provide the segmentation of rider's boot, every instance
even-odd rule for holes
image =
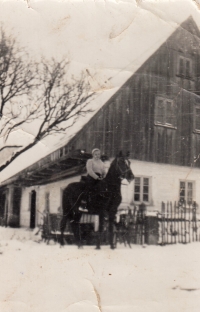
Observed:
[[[87,206],[87,202],[84,200],[82,200],[78,210],[82,212],[86,212],[87,214],[88,211]]]
[[[97,232],[96,241],[96,248],[97,250],[101,249],[102,234],[103,233]]]
[[[82,212],[83,212],[87,213],[88,211],[87,206],[89,202],[89,192],[87,191],[85,191],[85,193],[82,199],[78,210]]]

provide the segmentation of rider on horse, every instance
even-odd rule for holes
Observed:
[[[95,147],[92,151],[92,154],[93,158],[88,160],[86,164],[87,173],[86,184],[85,192],[87,200],[89,200],[89,197],[92,192],[95,191],[95,190],[98,185],[99,181],[100,181],[104,178],[105,178],[106,173],[105,166],[101,159],[100,160],[101,154],[101,153],[100,149],[96,148]],[[79,207],[79,210],[84,212],[88,212],[88,209],[86,208],[85,207],[83,200],[82,203],[81,207]]]

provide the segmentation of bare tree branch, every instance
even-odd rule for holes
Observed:
[[[11,37],[6,36],[5,31],[1,27],[0,34],[0,96],[0,115],[2,116],[4,112],[4,109],[8,102],[15,97],[30,94],[31,90],[34,85],[35,76],[37,71],[33,69],[33,63],[29,60],[28,55],[25,50],[21,50],[15,40]]]
[[[14,152],[6,162],[0,166],[0,172],[4,169],[18,157],[31,148],[46,137],[56,133],[66,133],[68,129],[76,123],[79,116],[83,116],[92,110],[87,107],[94,95],[90,90],[90,86],[86,81],[84,74],[77,80],[67,77],[68,64],[65,60],[58,62],[53,59],[50,61],[43,61],[37,69],[37,75],[34,76],[35,84],[35,91],[34,89],[32,76],[24,77],[14,72],[9,83],[4,81],[2,82],[0,77],[0,88],[2,96],[3,109],[6,110],[7,117],[2,119],[2,123],[3,127],[0,131],[0,135],[4,137],[5,143],[13,132],[28,123],[32,123],[36,120],[40,122],[37,126],[36,136],[32,142]],[[8,98],[11,101],[19,95],[22,95],[28,85],[36,92],[29,93],[29,100],[28,104],[21,103],[21,106],[17,106],[14,102],[12,106],[6,106],[7,102],[5,102]],[[16,71],[23,68],[23,64],[14,63],[13,69]],[[11,44],[9,55],[13,55],[14,48]],[[7,69],[13,63],[12,59],[8,60]],[[6,94],[4,91],[5,85],[10,87]],[[12,147],[10,145],[5,145],[3,149]],[[5,71],[4,76],[4,80],[7,76]]]
[[[8,145],[10,146],[5,146],[1,148],[0,147],[0,152],[4,150],[4,149],[11,148],[20,148],[23,146],[19,145]]]

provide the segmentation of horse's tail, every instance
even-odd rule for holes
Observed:
[[[79,231],[79,227],[77,227],[77,223],[79,223],[81,215],[78,211],[79,201],[80,203],[83,192],[81,185],[78,183],[73,183],[69,185],[68,185],[63,192],[62,201],[62,207],[63,213],[62,218],[60,224],[61,235],[60,242],[61,245],[64,245],[64,231],[67,223],[67,219],[68,221],[72,221],[75,223],[71,223],[72,232],[74,233],[74,236],[77,242],[78,242],[80,238]]]
[[[62,200],[63,215],[67,215],[66,216],[76,209],[76,208],[80,203],[83,193],[83,191],[79,190],[78,193],[76,189],[74,189],[72,185],[70,185],[64,190]]]

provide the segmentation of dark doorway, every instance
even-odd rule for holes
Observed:
[[[5,210],[6,194],[4,192],[0,192],[0,225],[4,225],[3,223],[5,216]]]
[[[21,188],[17,188],[19,187],[15,188],[14,187],[13,194],[13,213],[11,218],[10,223],[9,225],[13,227],[19,227],[20,225],[20,212],[21,200],[21,196],[22,192]]]
[[[36,212],[36,192],[34,189],[31,193],[30,206],[30,228],[33,229],[35,228]]]

